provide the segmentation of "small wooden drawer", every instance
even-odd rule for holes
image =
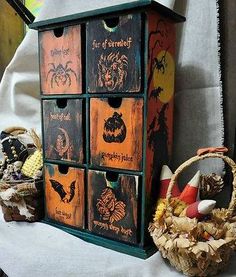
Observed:
[[[119,240],[131,243],[138,243],[138,209],[139,181],[139,177],[125,174],[119,174],[112,172],[106,172],[90,170],[88,174],[88,226],[89,230],[95,233]]]
[[[43,94],[77,94],[82,92],[82,86],[81,55],[81,25],[72,26],[45,31],[39,33],[40,68],[41,85],[41,89]]]
[[[131,14],[123,16],[101,20],[92,20],[87,23],[87,71],[88,91],[91,93],[110,92],[108,93],[119,92],[140,92],[141,88],[141,14]]]
[[[83,228],[84,226],[84,170],[63,165],[45,164],[45,191],[46,211],[48,218],[49,218],[58,222],[76,227]]]
[[[90,101],[90,138],[91,164],[101,166],[133,170],[141,170],[142,166],[143,116],[143,99],[139,98],[115,98],[92,98]]]
[[[46,159],[59,160],[69,161],[70,162],[83,163],[83,127],[82,112],[83,100],[79,99],[71,99],[59,98],[61,99],[43,100],[43,124],[44,134],[43,138],[44,146],[44,154]]]

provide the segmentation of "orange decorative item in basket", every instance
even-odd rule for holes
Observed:
[[[211,151],[198,151],[198,155],[191,158],[178,167],[171,179],[166,198],[166,208],[161,218],[155,220],[150,225],[149,230],[154,242],[158,248],[163,258],[167,258],[171,264],[178,270],[183,272],[186,276],[212,276],[223,270],[227,265],[230,259],[231,255],[236,249],[236,219],[235,215],[236,193],[236,165],[234,161],[223,154],[226,148],[220,148],[223,150],[220,154],[219,148],[214,149],[210,148]],[[174,216],[173,212],[173,208],[170,204],[172,199],[172,190],[180,173],[194,162],[202,160],[207,158],[221,158],[231,167],[233,176],[233,191],[230,203],[228,208],[214,209],[212,211],[205,220],[200,221],[195,218],[189,218],[185,216],[181,217]]]

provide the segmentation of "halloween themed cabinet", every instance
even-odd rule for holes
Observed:
[[[160,168],[171,158],[173,119],[173,105],[175,62],[175,23],[185,21],[183,17],[154,1],[131,1],[124,4],[34,23],[30,27],[39,31],[39,54],[44,158],[46,222],[93,243],[143,258],[149,257],[155,251],[148,233],[148,226],[153,214],[158,193]]]

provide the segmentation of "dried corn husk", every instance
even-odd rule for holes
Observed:
[[[19,181],[8,183],[1,182],[0,185],[0,202],[2,206],[6,210],[10,208],[17,208],[19,212],[19,215],[23,216],[29,221],[33,220],[33,214],[29,211],[33,208],[29,209],[25,201],[25,197],[29,197],[28,196],[32,197],[38,194],[38,192],[34,181],[31,180],[31,181],[23,183],[19,183]]]
[[[230,216],[228,209],[223,208],[221,209],[214,209],[212,212],[212,220],[218,223],[218,224],[221,223],[226,222]]]
[[[33,129],[29,133],[33,140],[36,147],[36,151],[26,159],[26,160],[22,167],[21,171],[25,176],[33,178],[38,175],[38,172],[42,169],[43,165],[43,157],[41,141]]]
[[[150,225],[149,230],[154,242],[158,248],[162,256],[168,259],[171,264],[178,270],[183,272],[186,276],[211,276],[215,275],[224,269],[229,262],[232,252],[236,250],[236,218],[235,214],[236,198],[236,165],[233,160],[221,153],[207,153],[200,156],[193,157],[178,167],[171,178],[165,201],[162,199],[162,208],[164,207],[160,217],[154,217],[154,222]],[[231,200],[228,209],[213,209],[212,213],[203,221],[199,221],[195,218],[191,219],[185,216],[181,217],[175,216],[174,211],[175,206],[172,198],[171,191],[173,184],[177,182],[177,176],[186,168],[194,162],[201,160],[207,158],[221,158],[230,165],[233,175],[233,191]]]
[[[195,219],[191,219],[184,217],[181,218],[173,216],[167,218],[169,222],[164,228],[161,228],[156,225],[156,227],[150,226],[151,235],[163,257],[168,258],[171,264],[188,276],[210,276],[215,274],[224,268],[224,264],[227,264],[231,254],[236,248],[236,223],[226,223],[222,225],[215,225],[214,222],[199,222]],[[204,230],[206,230],[216,237],[209,240],[201,241]],[[170,223],[170,219],[171,217],[171,225]]]

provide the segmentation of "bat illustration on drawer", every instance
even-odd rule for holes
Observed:
[[[57,222],[73,226],[82,228],[84,224],[84,170],[76,168],[64,166],[65,165],[45,164],[45,185],[46,207],[47,217]]]
[[[63,185],[57,181],[52,179],[48,180],[50,181],[53,189],[57,192],[61,199],[64,203],[70,203],[74,197],[75,193],[75,185],[76,181],[74,181],[69,185],[70,191],[68,192],[66,192]]]

